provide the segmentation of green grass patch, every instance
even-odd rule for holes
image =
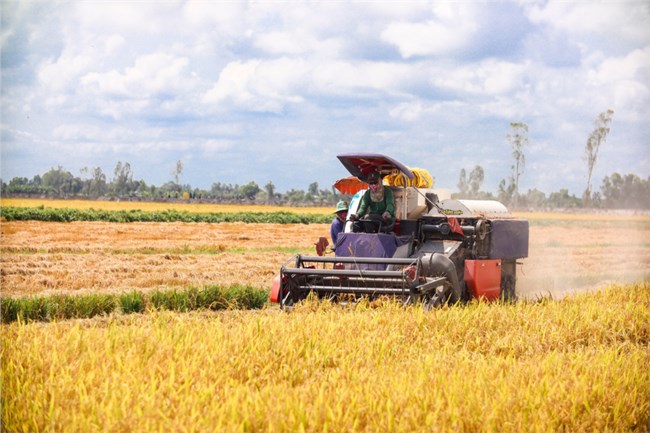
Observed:
[[[121,294],[118,299],[120,309],[124,314],[141,313],[145,311],[146,300],[143,294],[134,290],[133,292],[125,293]]]
[[[2,218],[8,221],[20,221],[29,220],[53,222],[99,221],[125,223],[132,222],[192,222],[215,223],[235,222],[254,223],[298,224],[331,223],[332,215],[299,214],[290,212],[250,212],[228,213],[198,213],[172,210],[154,211],[130,210],[111,211],[107,210],[59,208],[54,209],[41,207],[24,208],[16,207],[5,207],[1,208]]]
[[[125,314],[141,313],[151,310],[167,310],[181,312],[196,310],[253,309],[262,309],[268,298],[268,291],[247,286],[234,286],[228,287],[206,286],[201,288],[193,287],[180,290],[156,291],[145,293],[135,291],[119,294],[60,295],[25,297],[3,297],[0,301],[0,311],[2,323],[37,321],[48,321],[78,318],[90,318],[100,315],[107,315],[114,312]]]

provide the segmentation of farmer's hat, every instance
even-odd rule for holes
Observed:
[[[348,203],[345,201],[339,201],[337,204],[336,209],[334,213],[337,213],[343,211],[347,211],[348,209]]]

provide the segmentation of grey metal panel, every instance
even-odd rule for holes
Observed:
[[[529,237],[529,225],[527,220],[491,220],[489,259],[512,259],[528,257]]]
[[[441,211],[436,208],[432,209],[429,215],[441,215],[464,218],[466,217],[475,218],[502,219],[511,219],[512,216],[506,207],[502,203],[492,200],[469,200],[447,199],[440,202]]]

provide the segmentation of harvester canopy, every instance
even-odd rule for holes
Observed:
[[[384,185],[389,186],[411,186],[421,188],[433,188],[433,179],[427,169],[419,168],[409,167],[387,156],[378,154],[342,154],[337,157],[353,176],[344,178],[337,181],[334,185],[336,189],[345,194],[354,194],[363,189],[367,189],[368,185],[366,177],[369,172],[376,171],[380,173],[384,180]]]
[[[337,157],[348,171],[363,182],[367,182],[367,174],[373,171],[377,171],[382,177],[399,172],[411,179],[415,177],[414,173],[406,166],[390,157],[384,155],[371,153],[350,153],[337,155]]]

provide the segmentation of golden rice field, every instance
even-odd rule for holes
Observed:
[[[650,395],[650,216],[630,216],[521,214],[531,221],[530,254],[518,271],[518,289],[525,298],[551,295],[557,300],[506,305],[477,303],[428,312],[387,303],[346,307],[307,303],[286,314],[272,306],[261,311],[172,313],[156,312],[57,322],[1,325],[2,431],[34,432],[153,431],[465,431],[649,431]],[[42,294],[141,291],[213,284],[267,287],[282,263],[298,252],[311,252],[318,236],[328,236],[328,225],[145,223],[76,222],[72,223],[10,222],[0,222],[0,297]],[[102,208],[95,202],[85,202],[89,207]]]
[[[481,303],[427,312],[420,308],[403,308],[393,304],[361,305],[354,308],[308,303],[288,313],[278,311],[174,314],[167,312],[55,323],[3,325],[2,352],[3,431],[35,432],[152,431],[385,432],[455,432],[556,432],[647,431],[650,389],[650,284],[630,286],[612,286],[602,292],[554,302],[501,305]]]
[[[127,210],[159,211],[170,210],[207,213],[212,212],[269,212],[288,211],[306,214],[324,214],[334,212],[330,207],[313,207],[309,206],[289,208],[285,206],[259,205],[218,204],[179,202],[148,202],[126,201],[107,201],[73,200],[27,199],[3,198],[0,202],[0,206],[15,207],[35,207],[42,206],[48,208],[62,208],[108,210],[108,211]]]

